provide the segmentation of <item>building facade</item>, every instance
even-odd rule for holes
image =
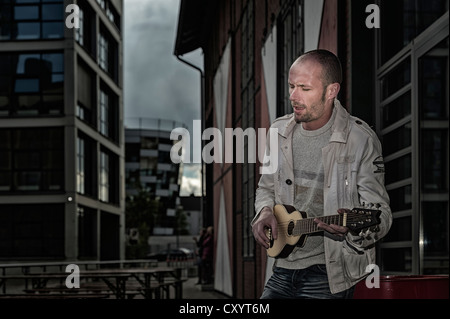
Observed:
[[[150,235],[173,235],[177,234],[176,224],[177,216],[177,212],[180,208],[181,204],[179,196],[182,174],[182,165],[172,162],[170,152],[172,148],[174,141],[170,139],[172,130],[178,128],[184,128],[183,124],[168,120],[139,118],[140,119],[129,119],[125,131],[125,146],[126,150],[125,165],[126,195],[130,197],[137,195],[141,190],[149,193],[150,198],[157,200],[160,203],[158,217],[155,221]]]
[[[123,0],[32,0],[26,1],[1,1],[0,7],[0,259],[8,261],[32,260],[79,260],[88,259],[103,260],[124,258],[124,209],[125,205],[124,168],[124,147],[122,73],[122,24]],[[65,10],[71,3],[79,7],[79,25],[75,28],[74,10]]]
[[[203,83],[202,118],[205,127],[228,128],[268,128],[276,117],[292,112],[288,97],[287,76],[291,63],[302,53],[316,48],[328,49],[340,57],[343,67],[344,79],[339,98],[348,111],[364,120],[373,127],[383,144],[386,176],[386,186],[390,196],[394,220],[390,233],[377,246],[377,262],[383,274],[448,274],[449,233],[448,178],[448,110],[449,102],[448,89],[449,69],[448,46],[448,1],[440,0],[429,2],[420,1],[278,0],[205,1],[201,0],[182,0],[174,53],[178,57],[201,47],[204,54],[204,67],[201,73]],[[267,258],[265,250],[255,245],[250,225],[254,215],[254,201],[261,163],[245,161],[242,163],[214,163],[206,165],[206,211],[213,217],[215,230],[215,289],[236,298],[258,298],[270,273],[273,260]],[[251,145],[247,141],[243,146],[245,155]]]

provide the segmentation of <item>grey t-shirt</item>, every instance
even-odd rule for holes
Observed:
[[[297,124],[294,130],[292,143],[293,151],[293,160],[295,183],[294,181],[295,195],[294,206],[297,210],[306,212],[308,217],[323,216],[324,207],[323,202],[324,172],[322,160],[322,148],[328,145],[332,133],[331,129],[335,116],[335,110],[328,123],[321,128],[312,131],[304,130],[301,124]],[[325,264],[323,232],[308,235],[304,247],[296,247],[287,258],[277,260],[277,266],[290,269],[303,269],[315,264]]]

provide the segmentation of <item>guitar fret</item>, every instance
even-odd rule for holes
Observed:
[[[313,221],[316,218],[328,224],[333,224],[337,225],[342,226],[343,222],[342,215],[338,214],[339,215],[332,215],[319,217],[314,217],[297,220],[293,231],[293,235],[311,234],[312,233],[323,231],[323,230],[318,228],[317,224]]]

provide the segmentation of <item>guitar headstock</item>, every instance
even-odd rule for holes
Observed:
[[[369,228],[373,231],[378,231],[378,226],[381,222],[380,218],[381,210],[377,209],[380,208],[375,205],[376,209],[370,208],[360,207],[356,207],[347,213],[346,225],[352,233],[356,233],[361,230]]]

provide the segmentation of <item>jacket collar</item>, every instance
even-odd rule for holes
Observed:
[[[335,142],[346,143],[349,133],[349,122],[350,114],[346,110],[341,104],[339,100],[335,99],[334,104],[336,111],[336,115],[335,120],[332,126],[332,135],[329,142]]]

